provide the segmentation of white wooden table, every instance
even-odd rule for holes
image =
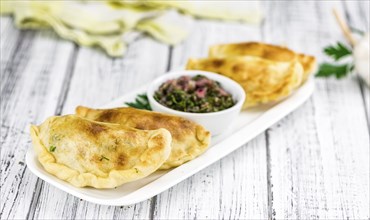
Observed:
[[[95,107],[108,102],[157,77],[171,68],[186,62],[187,58],[205,56],[209,45],[218,43],[255,40],[285,45],[295,50],[315,55],[320,62],[325,59],[321,51],[324,46],[344,40],[331,12],[333,6],[344,14],[350,25],[362,30],[369,30],[369,1],[335,2],[308,1],[291,1],[287,2],[262,2],[267,17],[259,27],[236,23],[198,20],[193,31],[184,43],[171,47],[144,36],[138,38],[130,45],[125,58],[111,59],[98,50],[81,47],[59,38],[51,31],[20,31],[14,27],[12,19],[8,17],[1,17],[1,219],[153,219],[300,219],[369,219],[369,143],[370,91],[355,75],[339,81],[335,79],[316,79],[316,90],[312,98],[296,111],[230,155],[166,191],[144,202],[124,207],[102,206],[83,201],[47,184],[32,174],[25,165],[25,152],[30,147],[29,124],[42,122],[48,116],[69,113],[79,104]]]

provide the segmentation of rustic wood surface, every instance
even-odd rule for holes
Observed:
[[[315,55],[320,62],[326,59],[321,52],[323,47],[329,44],[344,40],[331,12],[333,7],[340,11],[351,26],[364,31],[369,31],[369,1],[288,1],[268,2],[264,1],[265,21],[258,26],[229,22],[197,20],[192,33],[182,44],[171,47],[144,36],[139,37],[130,45],[124,58],[111,59],[97,50],[78,46],[59,38],[51,31],[18,30],[14,27],[12,18],[1,16],[1,194],[0,219],[198,219],[369,219],[369,164],[370,90],[355,74],[343,80],[329,79],[316,79],[316,90],[311,99],[297,110],[233,153],[166,191],[146,201],[134,205],[121,207],[96,205],[76,198],[40,180],[29,171],[25,164],[25,153],[30,146],[29,123],[39,123],[49,116],[70,113],[79,104],[96,107],[121,96],[133,89],[182,64],[190,57],[200,57],[206,55],[208,46],[217,43],[256,40],[285,45],[299,51]]]

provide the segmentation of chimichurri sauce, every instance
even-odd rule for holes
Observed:
[[[210,79],[202,75],[197,75],[192,77],[188,76],[182,76],[177,79],[172,79],[167,81],[161,85],[154,95],[154,99],[163,105],[172,109],[185,112],[200,113],[206,113],[222,111],[236,105],[231,95],[221,87],[219,82]]]

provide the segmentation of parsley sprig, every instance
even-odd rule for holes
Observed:
[[[324,63],[320,65],[319,70],[316,75],[318,77],[328,77],[333,75],[338,79],[342,78],[344,77],[354,69],[354,65],[352,64],[347,64],[337,65],[328,63]]]
[[[320,64],[319,69],[315,76],[318,77],[327,77],[334,76],[338,79],[342,78],[346,76],[353,71],[354,67],[354,66],[353,62],[350,63],[340,64],[324,63]],[[352,55],[352,50],[343,44],[339,42],[335,45],[332,45],[324,48],[324,53],[331,57],[332,58],[336,61],[338,61],[345,57]]]
[[[324,49],[325,54],[326,54],[331,57],[336,61],[337,61],[344,57],[352,54],[352,53],[351,49],[347,47],[343,44],[339,42],[337,42],[337,45],[329,46],[325,48]]]
[[[136,96],[135,102],[126,102],[125,104],[131,107],[139,109],[152,110],[148,100],[148,98],[146,94],[140,94]]]

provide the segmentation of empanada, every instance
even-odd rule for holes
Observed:
[[[66,181],[77,187],[82,187],[89,186],[97,188],[114,188],[124,183],[136,180],[147,176],[157,170],[167,159],[171,150],[171,135],[166,129],[150,130],[139,130],[121,125],[108,123],[96,122],[73,115],[57,116],[48,118],[44,123],[39,126],[31,125],[31,135],[34,148],[38,156],[38,159],[46,171],[61,179]]]
[[[303,82],[308,78],[311,73],[315,70],[316,66],[316,61],[315,57],[303,54],[298,54],[291,50],[285,47],[255,42],[244,42],[246,43],[224,44],[211,46],[209,50],[209,57],[214,58],[220,58],[238,56],[254,56],[274,61],[285,62],[292,62],[297,61],[301,63],[303,67],[304,71],[303,78]]]
[[[189,59],[186,69],[191,70],[202,70],[215,72],[228,77],[236,81],[242,86],[246,93],[246,100],[243,106],[245,108],[255,106],[259,104],[273,101],[277,101],[289,95],[301,84],[303,75],[303,67],[298,61],[286,62],[280,62],[269,60],[254,56],[234,56],[236,57],[217,58]]]
[[[159,169],[167,169],[178,166],[193,159],[203,153],[208,148],[210,141],[210,132],[206,130],[200,125],[186,119],[180,117],[159,113],[131,108],[116,108],[103,110],[86,108],[88,107],[79,106],[76,110],[76,114],[87,119],[104,122],[117,123],[138,129],[150,130],[164,128],[171,132],[172,138],[172,148],[171,153],[168,159]]]

